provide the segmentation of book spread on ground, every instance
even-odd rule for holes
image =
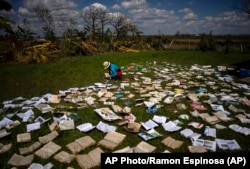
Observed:
[[[147,141],[155,138],[160,137],[163,135],[161,134],[154,129],[150,129],[149,131],[143,131],[139,133],[138,134],[139,138],[140,137],[145,141]]]

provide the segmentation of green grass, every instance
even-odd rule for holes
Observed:
[[[13,65],[6,65],[2,64],[0,68],[0,90],[1,88],[0,98],[0,102],[20,96],[29,98],[35,96],[39,96],[48,93],[55,93],[61,90],[71,87],[79,87],[91,85],[95,82],[103,81],[103,72],[104,72],[102,64],[104,60],[109,60],[118,64],[126,68],[130,63],[141,63],[143,64],[147,62],[157,61],[158,63],[165,62],[173,63],[179,65],[184,65],[189,66],[194,64],[209,65],[215,66],[216,65],[228,65],[248,59],[248,54],[233,53],[227,54],[212,52],[188,51],[181,51],[172,50],[168,51],[161,51],[157,52],[153,51],[149,52],[131,53],[109,53],[96,55],[85,57],[77,56],[79,57],[66,58],[62,61],[43,64]]]
[[[56,62],[52,62],[44,64],[33,64],[25,65],[3,64],[0,67],[0,102],[13,99],[20,96],[29,99],[36,96],[41,96],[48,93],[58,94],[58,90],[65,90],[72,87],[84,87],[92,85],[96,82],[104,82],[103,68],[102,63],[106,60],[116,63],[126,70],[128,66],[135,62],[138,66],[142,65],[149,69],[152,65],[153,61],[156,61],[158,66],[164,63],[179,65],[180,72],[183,67],[188,67],[195,64],[204,65],[211,65],[214,67],[221,65],[229,66],[234,63],[241,62],[250,58],[247,54],[234,53],[226,54],[214,52],[184,51],[168,50],[170,51],[151,51],[136,53],[109,53],[101,54],[85,57],[80,56],[63,58]],[[11,168],[6,163],[15,152],[19,152],[18,148],[28,146],[32,143],[16,143],[16,134],[26,132],[26,127],[24,123],[21,126],[14,129],[11,135],[1,139],[0,142],[4,144],[12,142],[14,147],[8,152],[0,155],[1,160],[0,165],[3,168]],[[59,137],[53,141],[62,146],[62,149],[69,152],[65,145],[84,135],[89,135],[98,142],[106,135],[96,129],[88,133],[82,133],[77,130],[61,131]],[[75,112],[81,116],[81,120],[76,122],[76,126],[85,122],[90,122],[95,125],[101,120],[94,111],[92,107],[84,109],[65,109],[65,111]],[[227,130],[230,132],[217,131],[217,135],[221,138],[226,139],[236,139],[241,146],[243,152],[248,152],[250,143],[249,136],[244,136],[241,134]],[[122,148],[128,145],[132,147],[139,143],[142,140],[135,134],[128,133],[123,127],[118,127],[117,131],[127,135],[126,141],[119,145],[116,149]],[[185,140],[184,145],[179,149],[172,152],[188,152],[187,145],[191,144],[190,140],[186,139],[177,132],[171,133],[166,132],[161,126],[156,130],[165,136],[170,136],[176,139]],[[156,115],[165,115],[171,120],[177,119],[180,114],[188,113],[192,109],[182,110],[177,114],[171,113],[170,109],[175,105],[164,105]],[[132,112],[137,118],[136,122],[145,121],[152,118],[152,114],[146,113],[145,107],[136,107],[132,105]],[[56,161],[51,156],[50,160],[42,160],[35,156],[34,162],[45,164],[50,161],[54,164],[55,168],[67,168],[68,165],[62,164]],[[36,142],[38,137],[49,133],[48,127],[44,124],[41,129],[37,131],[32,131],[32,140]],[[164,138],[157,138],[148,142],[157,146],[157,152],[162,152],[167,148],[159,142]],[[198,118],[191,117],[190,121],[195,121],[204,123],[204,121]],[[181,99],[176,103],[182,103],[189,104],[188,99]],[[79,168],[75,159],[69,166]],[[242,105],[239,107],[245,110],[249,113],[249,107]],[[125,106],[123,101],[118,100],[117,103],[123,107]],[[154,77],[150,71],[143,76]],[[134,75],[126,75],[123,77],[132,79]],[[51,113],[42,116],[46,118],[52,117]],[[16,112],[16,110],[9,109],[6,113]],[[39,111],[35,109],[36,116],[41,115]],[[80,153],[86,153],[92,149],[89,148]],[[203,131],[196,129],[192,130],[200,133]],[[183,127],[187,127],[187,122],[184,121]],[[209,89],[209,92],[220,92]],[[110,122],[111,125],[116,125],[116,122]],[[228,125],[228,123],[221,122],[222,125]],[[72,105],[68,103],[61,103],[67,105]],[[249,127],[249,123],[243,126]],[[133,88],[128,90],[134,92]],[[116,81],[111,83],[117,84]],[[108,152],[109,150],[103,149]],[[236,92],[242,92],[241,90]],[[202,98],[205,100],[208,98]],[[218,149],[218,151],[223,151]]]

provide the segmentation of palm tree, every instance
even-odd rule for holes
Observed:
[[[23,41],[31,40],[33,39],[33,35],[37,34],[31,31],[32,30],[21,28],[23,27],[18,26],[17,28],[18,28],[15,32],[15,34],[18,40],[19,39]]]

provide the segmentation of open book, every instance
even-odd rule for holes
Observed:
[[[139,133],[138,134],[139,138],[140,137],[145,141],[147,141],[155,138],[160,137],[163,135],[161,134],[154,129],[150,129],[149,131],[143,131]]]

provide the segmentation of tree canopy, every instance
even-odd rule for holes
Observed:
[[[4,10],[9,11],[12,9],[12,6],[9,1],[5,0],[0,0],[0,10]]]

